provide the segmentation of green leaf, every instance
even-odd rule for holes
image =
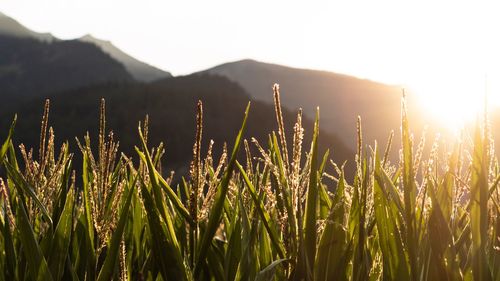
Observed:
[[[179,198],[170,186],[157,170],[155,169],[150,157],[148,159],[148,153],[143,153],[137,150],[137,152],[144,163],[146,163],[154,171],[159,186],[161,186],[176,209],[190,224],[194,224],[194,220],[191,217],[188,210],[184,206]],[[147,151],[146,148],[143,147],[144,151]]]
[[[280,259],[275,261],[274,261],[269,265],[258,273],[255,279],[255,281],[272,281],[274,278],[275,272],[277,267],[284,262],[285,262],[289,259]]]
[[[240,219],[239,219],[241,211],[244,207],[242,202],[241,195],[238,195],[238,208],[234,213],[233,217],[228,225],[230,225],[232,229],[229,237],[227,238],[229,239],[225,256],[224,270],[225,272],[225,280],[235,280],[235,278],[241,258],[242,246],[242,224]]]
[[[125,227],[128,218],[128,214],[135,185],[131,185],[129,191],[127,195],[126,200],[119,215],[119,220],[115,230],[112,235],[103,265],[99,273],[97,280],[100,281],[111,280],[113,276],[119,256],[120,252],[120,245]]]
[[[348,263],[350,259],[347,231],[344,225],[344,218],[347,210],[346,199],[344,195],[345,183],[343,172],[342,171],[337,187],[333,204],[324,229],[319,242],[315,265],[315,280],[321,281],[336,280],[347,280],[347,273]]]
[[[38,245],[36,237],[31,225],[25,209],[23,200],[21,198],[21,202],[16,206],[18,206],[16,214],[17,215],[16,222],[18,236],[21,242],[24,253],[29,266],[29,270],[32,280],[41,280],[45,281],[54,280],[50,272],[48,265],[39,245]]]
[[[6,278],[12,280],[16,278],[15,273],[16,275],[17,259],[18,257],[15,250],[14,245],[13,239],[9,223],[9,219],[6,212],[4,214],[4,218],[5,223],[2,230],[3,234],[3,240],[4,244],[5,256],[4,272]],[[8,201],[8,198],[3,199]]]
[[[284,258],[285,256],[283,247],[281,243],[278,235],[275,228],[271,227],[272,222],[269,213],[265,209],[263,202],[257,196],[255,188],[248,177],[243,167],[237,162],[237,166],[247,186],[252,199],[254,202],[257,212],[261,218],[261,220],[269,235],[272,243],[280,258]]]
[[[141,192],[148,220],[148,224],[151,237],[152,248],[152,252],[154,256],[155,264],[159,265],[159,270],[165,280],[185,280],[187,279],[180,251],[167,237],[169,237],[162,225],[160,221],[160,216],[150,193],[142,180],[140,182],[142,186]],[[175,233],[169,233],[169,235],[175,235]]]
[[[389,192],[384,192],[388,184],[393,184],[382,175],[386,172],[382,168],[378,153],[375,148],[375,178],[373,195],[374,200],[375,217],[380,248],[382,252],[383,270],[384,279],[391,280],[410,280],[410,271],[406,259],[405,250],[399,228],[396,223],[397,220],[394,214],[400,211],[396,211],[396,204],[390,204],[392,197],[388,197]]]
[[[433,202],[429,217],[428,226],[428,234],[431,248],[430,257],[429,280],[460,280],[460,275],[459,268],[455,260],[456,253],[455,253],[453,245],[453,236],[443,212],[440,207],[448,205],[446,204],[440,205],[436,194],[435,193],[433,181],[428,181],[429,186],[430,196]],[[442,185],[439,189],[443,189]]]
[[[259,258],[265,258],[266,254],[267,253],[271,252],[270,245],[267,247],[259,247],[264,251],[260,253],[255,245],[259,236],[262,238],[259,242],[263,241],[268,235],[259,235],[258,230],[264,230],[258,219],[252,219],[250,222],[249,216],[254,217],[255,213],[255,209],[248,215],[246,210],[242,207],[241,211],[242,231],[242,252],[241,259],[237,274],[236,280],[250,280],[255,278],[259,264]]]
[[[312,280],[314,277],[313,269],[316,252],[316,231],[317,233],[316,225],[318,201],[318,177],[317,173],[318,169],[318,165],[317,144],[319,132],[319,109],[316,114],[316,119],[314,129],[313,138],[311,146],[311,161],[309,177],[309,181],[307,193],[304,220],[304,244],[306,257],[305,264],[304,262],[306,276],[301,277],[307,280]]]
[[[278,194],[282,194],[276,198],[281,198],[285,209],[286,209],[290,236],[294,238],[297,234],[297,224],[295,215],[295,211],[293,207],[292,201],[293,201],[289,183],[287,179],[288,175],[285,168],[289,164],[284,162],[282,156],[276,135],[273,132],[272,137],[272,149],[274,152],[276,166],[278,167],[279,175],[276,187]],[[295,253],[296,245],[295,239],[291,239],[289,252]]]
[[[410,137],[409,123],[408,121],[405,98],[403,98],[402,105],[402,117],[401,130],[403,159],[403,192],[405,212],[405,217],[404,215],[406,229],[405,230],[406,235],[405,240],[408,250],[408,254],[411,271],[411,276],[412,280],[417,280],[417,275],[419,271],[417,266],[418,235],[416,232],[416,218],[415,214],[416,200],[416,188],[413,162],[413,143]]]
[[[8,135],[6,139],[0,149],[0,164],[3,160],[5,155],[8,150],[10,141],[13,135],[14,130],[17,119],[17,115],[15,115],[12,123],[10,127]]]
[[[78,219],[76,235],[81,244],[78,250],[81,254],[77,255],[83,263],[81,267],[78,271],[80,275],[80,279],[84,279],[84,275],[90,276],[90,278],[95,279],[97,274],[95,266],[97,258],[94,242],[95,229],[92,216],[92,210],[90,196],[89,183],[92,179],[92,171],[89,165],[90,159],[87,151],[82,151],[82,174],[83,188],[82,197],[84,210],[83,215]],[[84,230],[79,232],[78,229]]]
[[[27,195],[33,200],[36,205],[42,212],[43,217],[46,219],[50,226],[48,227],[52,228],[53,222],[50,215],[45,207],[38,198],[33,188],[15,168],[9,163],[5,161],[5,166],[7,170],[7,173],[12,180],[14,181],[14,185],[20,194],[21,195]]]
[[[238,152],[241,144],[244,131],[245,131],[250,104],[250,102],[246,108],[242,126],[236,138],[235,144],[233,149],[229,163],[222,179],[217,188],[218,191],[211,211],[209,217],[206,229],[203,234],[199,254],[195,268],[195,279],[199,277],[201,273],[201,268],[203,264],[209,247],[219,225],[229,185],[233,172]]]
[[[489,158],[487,146],[487,137],[482,135],[479,126],[477,124],[474,140],[474,147],[472,163],[472,167],[470,198],[470,217],[472,236],[472,271],[475,280],[491,280],[492,276],[488,266],[486,246],[488,238],[489,219],[488,216],[488,178],[489,166],[488,164]]]
[[[49,256],[49,267],[51,271],[52,275],[56,280],[60,280],[63,274],[64,269],[67,256],[70,244],[72,231],[73,221],[73,217],[74,195],[73,189],[70,189],[67,195],[66,200],[63,211],[61,215],[58,223],[55,230],[52,241],[52,245]]]

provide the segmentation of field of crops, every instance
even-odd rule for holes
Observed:
[[[137,129],[142,141],[137,146],[135,155],[121,155],[117,142],[105,126],[105,107],[102,101],[98,147],[91,147],[90,137],[78,138],[79,151],[69,151],[67,143],[57,149],[54,144],[54,132],[48,127],[48,102],[42,120],[39,148],[27,149],[15,137],[15,121],[0,150],[0,280],[500,280],[500,170],[493,151],[492,139],[486,118],[478,124],[470,135],[457,140],[449,151],[424,137],[414,141],[402,100],[401,147],[391,147],[393,133],[382,145],[363,143],[361,121],[358,120],[358,151],[350,160],[356,166],[353,178],[346,176],[342,163],[333,163],[317,149],[319,126],[319,111],[311,143],[304,143],[300,111],[294,128],[284,128],[278,90],[275,85],[276,129],[267,140],[243,140],[247,114],[252,114],[250,105],[242,116],[241,130],[219,159],[214,159],[211,146],[206,155],[200,155],[203,124],[202,103],[198,103],[197,128],[189,176],[175,181],[161,166],[164,149],[148,143],[148,118]],[[293,139],[286,140],[284,131],[293,129]],[[399,161],[390,160],[393,151],[399,151]],[[83,163],[74,163],[77,154]]]

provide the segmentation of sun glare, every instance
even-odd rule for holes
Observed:
[[[424,114],[433,121],[453,131],[459,130],[467,123],[473,122],[478,115],[484,113],[485,101],[486,97],[489,111],[500,109],[500,72],[489,72],[480,76],[479,74],[464,73],[453,75],[442,75],[439,77],[417,79],[409,84],[409,90],[414,93],[418,98],[420,107]]]

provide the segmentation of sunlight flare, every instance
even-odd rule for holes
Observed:
[[[420,107],[424,114],[436,122],[445,127],[454,131],[458,130],[466,124],[474,121],[476,117],[484,112],[486,98],[488,106],[488,111],[496,111],[500,106],[500,72],[491,71],[482,75],[476,75],[464,72],[444,75],[438,77],[418,79],[408,87],[418,96]]]

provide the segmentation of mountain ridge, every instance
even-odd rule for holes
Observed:
[[[85,43],[89,43],[95,45],[114,59],[124,65],[125,69],[131,74],[134,79],[143,82],[149,82],[160,79],[167,78],[172,76],[169,72],[165,71],[141,61],[129,55],[114,45],[109,41],[98,39],[88,34],[76,39]],[[50,42],[71,41],[75,39],[69,40],[62,40],[49,33],[40,33],[33,31],[26,27],[16,20],[3,13],[0,12],[0,35],[26,39],[30,38],[46,42]]]
[[[385,140],[391,131],[397,131],[400,126],[402,89],[396,85],[388,85],[364,78],[322,70],[295,68],[273,63],[267,63],[248,58],[242,60],[224,63],[208,69],[193,73],[193,75],[208,74],[222,76],[238,84],[250,95],[251,99],[273,104],[273,97],[267,93],[272,92],[272,86],[277,82],[281,87],[282,106],[294,111],[302,107],[305,116],[313,120],[319,105],[321,112],[320,116],[323,129],[328,132],[340,136],[343,142],[349,144],[351,148],[355,148],[355,143],[351,141],[357,137],[356,123],[359,115],[362,117],[363,133],[367,144],[375,140]],[[149,80],[132,75],[130,64],[128,68],[126,62],[144,64],[120,50],[109,41],[101,40],[89,35],[73,40],[93,45],[108,55],[115,61],[120,63],[134,79],[142,82],[161,81],[173,77],[168,73],[156,69],[160,75]],[[5,68],[0,70],[0,79],[3,72],[16,72],[16,65],[9,65]],[[407,97],[410,110],[413,110],[412,96]],[[419,122],[417,115],[410,114]]]
[[[129,81],[133,80],[132,76],[125,70],[124,66],[112,58],[95,45],[75,40],[62,40],[47,42],[28,37],[17,37],[0,35],[0,86],[2,99],[9,100],[49,95],[53,93],[89,85],[112,81]]]
[[[74,137],[82,137],[89,130],[92,142],[97,139],[99,119],[99,100],[105,97],[107,127],[113,130],[115,136],[120,142],[121,150],[130,156],[135,156],[134,145],[138,144],[137,124],[148,114],[150,131],[147,143],[154,145],[164,142],[166,146],[166,167],[181,171],[188,168],[196,129],[196,105],[198,100],[202,100],[204,112],[202,149],[206,151],[210,139],[214,139],[217,150],[214,155],[219,155],[225,142],[231,145],[240,127],[245,108],[251,98],[239,85],[226,78],[207,74],[176,77],[150,83],[110,83],[84,87],[49,96],[51,105],[49,120],[49,125],[54,127],[57,143],[67,140],[74,146]],[[20,140],[28,147],[37,147],[39,136],[40,118],[45,98],[39,97],[30,100],[0,104],[0,131],[8,130],[12,118],[17,112],[18,118],[14,140]],[[260,101],[252,100],[245,136],[249,141],[253,136],[262,144],[266,143],[269,134],[277,129],[274,106]],[[347,160],[351,161],[352,151],[336,136],[321,130],[319,142],[320,151],[324,152],[327,148],[331,149],[331,156],[336,162],[341,163]],[[296,120],[296,112],[283,108],[283,115],[287,137],[292,140],[293,126]],[[313,122],[304,116],[303,125],[305,130],[304,141],[304,150],[308,149],[312,138]],[[267,93],[272,96],[272,90]]]
[[[129,55],[117,47],[110,41],[99,39],[95,37],[90,34],[87,34],[77,39],[83,42],[86,42],[94,44],[101,48],[104,52],[108,53],[111,57],[118,61],[122,63],[130,74],[137,80],[143,82],[150,82],[161,79],[172,77],[171,73],[160,69],[150,65],[135,58]]]
[[[328,75],[332,74],[343,77],[375,83],[382,84],[393,87],[402,87],[401,85],[382,82],[377,80],[372,79],[363,77],[359,77],[355,75],[351,74],[347,74],[339,72],[329,70],[312,68],[304,67],[299,67],[267,61],[263,61],[253,58],[248,57],[240,59],[221,63],[204,70],[194,72],[193,74],[204,72],[208,70],[213,70],[219,68],[223,68],[229,65],[236,64],[258,64],[270,66],[285,69],[291,69],[303,71],[309,71],[314,72],[320,74],[324,74]]]
[[[296,68],[249,59],[245,59],[220,65],[195,73],[200,74],[206,73],[223,76],[234,82],[238,83],[254,98],[269,103],[273,103],[272,96],[263,94],[270,91],[274,83],[280,84],[281,91],[282,105],[292,110],[303,108],[304,114],[310,118],[314,118],[318,105],[320,109],[320,115],[325,131],[341,136],[344,143],[351,143],[351,149],[356,145],[351,142],[357,136],[356,125],[358,116],[362,116],[363,132],[366,140],[370,143],[374,140],[386,140],[392,129],[396,131],[400,125],[401,100],[402,92],[400,87],[381,83],[348,75],[326,71]],[[406,97],[413,104],[413,96]]]
[[[59,40],[50,33],[41,33],[33,31],[27,28],[14,19],[1,12],[0,13],[0,35],[8,35],[16,37],[27,38],[34,38],[40,40],[49,42],[55,40]]]

